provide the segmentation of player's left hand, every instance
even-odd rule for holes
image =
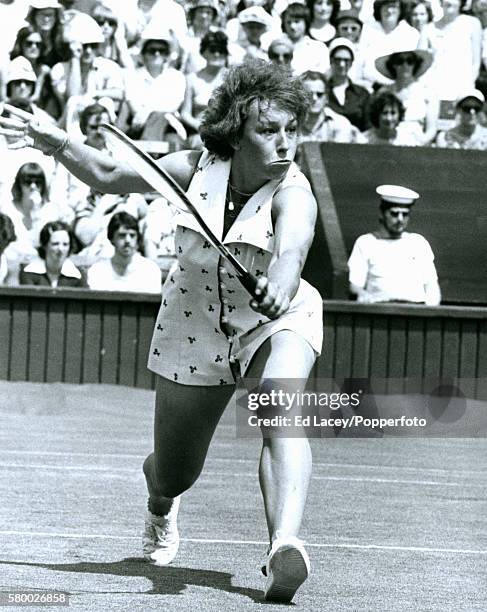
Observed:
[[[257,296],[263,296],[259,302],[253,298],[250,302],[250,307],[257,312],[261,313],[271,319],[276,319],[286,312],[289,308],[290,303],[289,296],[275,283],[270,282],[267,277],[263,277],[258,280],[255,292]]]

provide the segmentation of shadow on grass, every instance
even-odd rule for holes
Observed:
[[[141,592],[145,594],[172,595],[180,594],[189,585],[208,587],[229,593],[242,595],[257,603],[266,603],[263,598],[263,592],[259,590],[232,585],[232,574],[224,572],[173,566],[160,567],[152,565],[143,559],[134,557],[135,558],[126,558],[116,562],[106,563],[86,562],[59,564],[0,561],[0,565],[34,567],[57,571],[70,572],[86,574],[102,574],[106,575],[147,578],[152,581],[152,589]]]

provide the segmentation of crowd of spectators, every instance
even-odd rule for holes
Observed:
[[[215,88],[222,82],[227,67],[250,58],[287,65],[290,71],[301,76],[312,98],[301,141],[328,141],[344,143],[487,149],[487,119],[484,111],[487,92],[487,1],[477,0],[233,0],[0,0],[0,17],[3,35],[0,41],[0,99],[56,124],[100,151],[107,148],[100,125],[111,122],[152,151],[159,142],[161,151],[203,147],[198,131],[202,115]],[[154,261],[164,273],[174,263],[174,217],[166,201],[153,195],[106,195],[93,191],[50,158],[33,149],[8,150],[8,138],[2,138],[0,145],[3,162],[0,174],[0,283],[58,284],[154,291],[154,267],[144,288],[137,283],[140,267]],[[121,227],[112,228],[112,220],[124,220]],[[121,246],[120,232],[131,245]],[[123,257],[124,249],[137,252]]]

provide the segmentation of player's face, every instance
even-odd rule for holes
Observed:
[[[68,232],[64,230],[59,230],[52,233],[45,249],[46,255],[46,261],[48,269],[50,268],[60,269],[62,265],[69,255],[70,245],[70,240]]]
[[[298,142],[298,136],[297,121],[295,115],[278,107],[274,104],[259,103],[255,101],[251,107],[249,116],[245,123],[242,136],[237,146],[238,153],[245,161],[247,168],[251,165],[256,177],[269,180],[282,178],[295,156]]]
[[[410,212],[409,207],[399,206],[394,206],[387,209],[382,213],[382,221],[385,229],[392,238],[399,238],[408,226]]]
[[[138,236],[136,229],[131,229],[121,226],[115,233],[112,239],[112,243],[115,249],[117,255],[120,255],[125,258],[131,257],[137,252]]]

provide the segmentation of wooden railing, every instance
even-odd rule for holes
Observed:
[[[0,289],[0,379],[16,381],[117,384],[145,388],[154,388],[154,375],[145,368],[151,335],[160,300],[155,295],[63,289],[19,287]],[[377,379],[417,379],[434,377],[470,379],[469,396],[487,398],[487,308],[473,307],[427,307],[419,305],[386,304],[360,305],[351,302],[324,300],[324,347],[312,373],[314,379],[372,378]]]

